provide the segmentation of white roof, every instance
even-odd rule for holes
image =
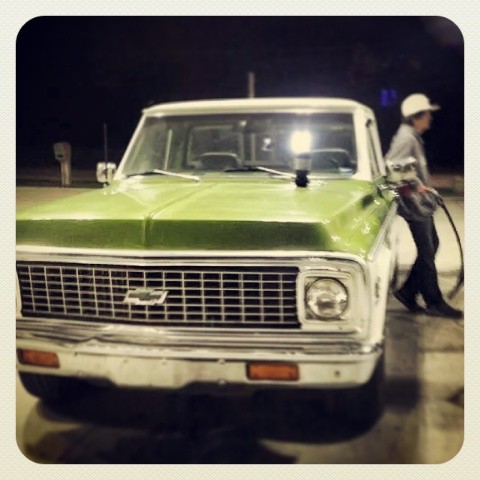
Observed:
[[[143,110],[143,113],[150,116],[165,115],[184,115],[207,114],[238,113],[259,113],[278,112],[307,113],[319,111],[329,111],[350,112],[356,109],[370,110],[361,103],[351,100],[339,98],[302,97],[294,98],[275,98],[252,98],[205,100],[165,103],[152,106]]]

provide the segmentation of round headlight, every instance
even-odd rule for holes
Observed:
[[[348,305],[348,296],[346,288],[337,280],[329,279],[320,279],[313,282],[307,289],[305,299],[306,303],[313,314],[317,317],[332,319],[340,316],[346,309]]]

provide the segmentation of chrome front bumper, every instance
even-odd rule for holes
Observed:
[[[107,381],[119,386],[130,387],[181,388],[193,383],[224,385],[248,385],[257,387],[277,385],[302,388],[340,388],[356,386],[368,382],[383,348],[381,344],[369,344],[316,333],[295,331],[205,330],[168,329],[156,327],[71,322],[68,326],[58,321],[23,318],[17,318],[17,348],[38,350],[58,353],[60,368],[47,368],[17,363],[18,371],[83,378],[87,380]],[[247,378],[246,365],[252,361],[296,363],[299,368],[301,378],[297,381],[252,381]]]

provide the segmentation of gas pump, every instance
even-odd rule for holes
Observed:
[[[60,164],[61,172],[61,187],[71,186],[71,145],[67,142],[58,142],[53,145],[53,147],[55,158]]]

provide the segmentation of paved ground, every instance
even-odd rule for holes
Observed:
[[[331,418],[314,399],[308,397],[293,400],[283,393],[274,394],[268,405],[257,405],[248,397],[216,398],[201,396],[182,396],[145,391],[99,391],[60,409],[49,407],[26,393],[17,378],[17,438],[20,449],[30,459],[42,463],[154,463],[160,464],[221,463],[383,464],[443,463],[454,457],[462,446],[464,429],[464,322],[422,316],[411,316],[395,299],[389,298],[388,309],[386,373],[387,377],[387,400],[385,413],[375,425],[367,431],[340,418]],[[446,292],[453,286],[459,261],[455,239],[443,213],[439,212],[436,219],[441,243],[438,260],[441,286]],[[43,189],[23,187],[17,189],[17,208],[58,196],[77,194],[77,189]],[[416,254],[406,225],[399,219],[402,240],[401,254],[403,271]],[[464,218],[463,198],[452,197],[446,201],[463,239]],[[463,309],[463,290],[451,302]]]

